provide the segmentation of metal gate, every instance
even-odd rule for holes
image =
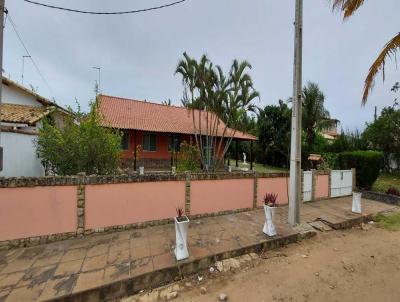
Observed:
[[[312,171],[304,171],[303,174],[303,202],[310,201],[312,200]]]
[[[332,170],[331,173],[331,197],[335,197],[351,195],[352,193],[352,180],[353,182],[352,170]]]

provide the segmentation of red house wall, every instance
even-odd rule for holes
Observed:
[[[169,133],[156,133],[157,136],[156,141],[156,151],[147,151],[141,150],[138,155],[139,159],[158,159],[167,160],[171,159],[171,152],[168,151],[168,139]],[[124,150],[122,153],[122,159],[134,159],[135,140],[134,135],[134,130],[130,130],[129,146],[128,150]],[[180,134],[180,142],[186,141],[186,142],[195,144],[195,139],[194,135]],[[137,130],[136,133],[136,141],[137,145],[142,145],[143,131]],[[222,145],[221,150],[221,155],[223,150],[224,145]]]

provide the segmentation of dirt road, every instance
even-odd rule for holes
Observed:
[[[268,301],[367,301],[375,302],[400,301],[400,232],[391,232],[371,226],[367,230],[355,229],[343,231],[333,231],[319,234],[315,238],[277,250],[268,253],[263,256],[268,258],[257,261],[253,267],[235,272],[217,273],[207,277],[199,284],[190,289],[180,291],[178,297],[173,301],[188,301],[203,302],[218,301],[218,294],[225,293],[228,297],[228,301],[243,301],[247,302]],[[208,291],[204,294],[200,294],[200,287],[205,287]]]

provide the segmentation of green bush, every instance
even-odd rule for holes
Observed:
[[[178,152],[177,171],[179,172],[183,172],[187,171],[194,172],[200,171],[200,157],[198,149],[196,145],[194,145],[190,144],[185,141],[183,141],[180,145],[180,151]]]
[[[75,117],[69,116],[64,119],[64,127],[61,129],[57,128],[51,120],[45,120],[43,126],[39,131],[38,137],[36,141],[38,155],[46,168],[46,173],[61,175],[75,175],[80,172],[84,172],[87,174],[114,174],[119,166],[121,153],[121,136],[119,132],[110,128],[101,126],[96,103],[91,104],[91,111],[87,114],[81,113],[79,107]]]
[[[323,162],[320,166],[319,169],[321,170],[334,169],[338,169],[339,167],[338,159],[339,157],[339,153],[322,153]]]
[[[383,156],[382,152],[374,151],[353,151],[351,152],[343,152],[339,153],[338,162],[341,169],[347,169],[356,168],[356,183],[358,187],[366,189],[370,189],[373,184],[379,175],[382,164]]]

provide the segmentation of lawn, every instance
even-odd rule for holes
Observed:
[[[385,192],[389,187],[394,187],[400,190],[400,174],[381,173],[375,182],[372,188],[374,190],[372,191]]]
[[[375,218],[376,223],[377,221],[378,226],[391,231],[399,231],[400,229],[400,213],[397,212],[395,213],[378,214]]]
[[[277,167],[265,165],[258,163],[253,163],[253,167],[255,168],[256,172],[265,173],[271,173],[284,172],[288,172],[288,169]],[[248,161],[246,166],[242,161],[238,161],[239,168],[246,168],[246,167],[250,169],[250,164]],[[231,159],[230,161],[230,165],[234,168],[236,163],[234,159]]]

